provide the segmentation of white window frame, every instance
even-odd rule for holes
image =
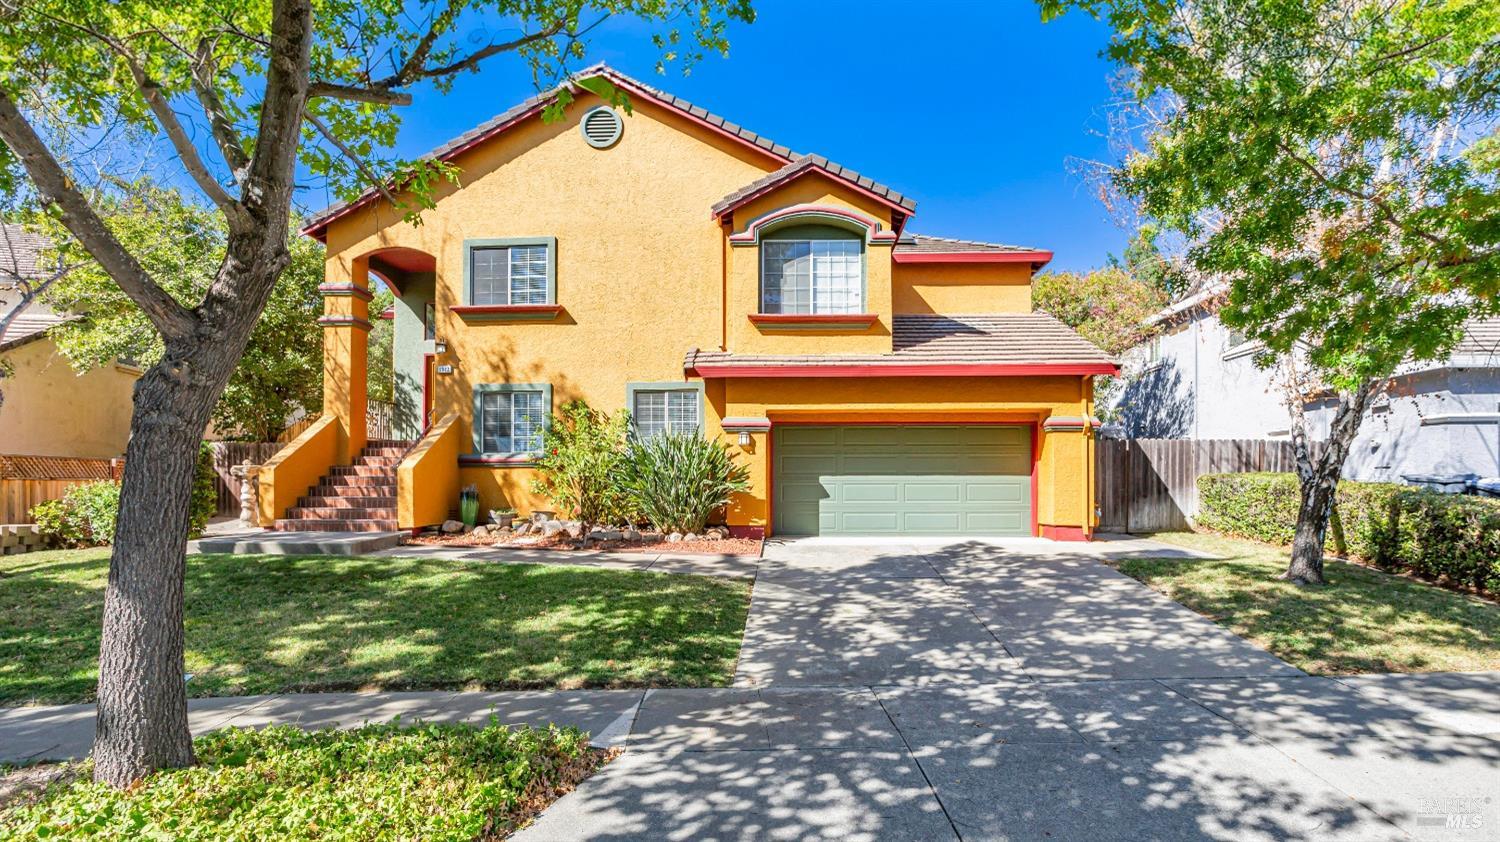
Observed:
[[[816,315],[833,314],[857,314],[865,312],[864,244],[857,239],[801,238],[765,238],[760,241],[760,312],[770,314]],[[771,298],[772,285],[769,279],[773,274],[785,279],[784,265],[799,257],[779,258],[778,271],[771,271],[773,261],[767,250],[772,247],[806,246],[808,264],[807,309],[795,309],[795,302],[790,308],[784,297],[779,295],[773,306]],[[817,254],[819,249],[831,247],[852,248],[854,273],[832,278],[826,273],[835,267],[834,259],[851,255]],[[820,291],[820,264],[823,268],[824,285]],[[847,299],[840,305],[833,300],[840,295]],[[778,294],[784,290],[784,281],[778,281]],[[843,286],[834,286],[841,281]]]
[[[473,441],[475,453],[484,456],[534,455],[541,451],[544,432],[550,423],[551,413],[551,388],[549,384],[481,384],[474,389]],[[504,396],[504,412],[509,413],[505,423],[509,434],[503,438],[489,435],[489,413],[499,407],[492,407],[493,399]],[[531,434],[518,442],[516,434],[518,422],[530,421]],[[525,396],[528,404],[534,402],[534,407],[521,407],[523,415],[518,419],[517,396]],[[488,447],[492,439],[500,446]],[[535,418],[526,417],[534,410]]]

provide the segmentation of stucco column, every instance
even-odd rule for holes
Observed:
[[[1050,416],[1040,425],[1043,438],[1040,449],[1039,472],[1040,486],[1036,509],[1040,536],[1057,540],[1090,540],[1093,531],[1092,440],[1093,425],[1090,418],[1079,416]]]
[[[325,311],[319,322],[324,327],[324,414],[337,418],[340,432],[336,454],[339,464],[348,464],[365,446],[367,439],[367,365],[369,322],[368,304],[372,297],[369,287],[367,258],[356,258],[345,262],[344,258],[333,256],[328,261],[325,283],[319,288],[324,296]]]

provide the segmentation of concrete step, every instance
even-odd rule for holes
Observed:
[[[273,529],[279,532],[377,532],[396,531],[398,525],[394,519],[299,519],[288,518],[276,520]]]
[[[367,554],[397,546],[401,543],[404,534],[396,531],[376,532],[264,532],[242,535],[199,539],[198,550],[205,553],[262,554],[285,555],[338,555],[347,556]]]
[[[398,514],[394,507],[385,508],[347,507],[298,506],[288,510],[286,520],[334,520],[338,521],[359,520],[375,520],[394,521]]]
[[[397,498],[393,496],[367,496],[350,494],[345,496],[332,495],[328,496],[305,496],[299,499],[297,506],[307,508],[370,509],[394,509],[397,505]]]

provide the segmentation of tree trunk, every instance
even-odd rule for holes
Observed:
[[[105,599],[99,664],[98,715],[94,753],[96,779],[121,788],[155,769],[188,766],[194,759],[188,730],[184,676],[184,601],[185,547],[199,444],[220,388],[174,375],[185,366],[165,360],[150,370],[136,385],[132,423]]]
[[[1370,380],[1351,393],[1339,393],[1337,408],[1329,428],[1329,436],[1321,456],[1314,461],[1308,446],[1305,418],[1300,406],[1294,408],[1292,437],[1300,483],[1300,500],[1289,566],[1282,578],[1299,585],[1326,585],[1323,569],[1324,545],[1342,468],[1378,381]]]

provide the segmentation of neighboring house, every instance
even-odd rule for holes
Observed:
[[[1053,318],[1031,309],[1031,277],[1051,252],[910,234],[914,200],[818,156],[802,155],[601,65],[585,75],[606,77],[629,93],[630,114],[583,92],[558,123],[540,119],[550,94],[524,102],[429,154],[459,167],[461,187],[444,186],[418,228],[375,194],[315,214],[304,231],[327,244],[325,416],[270,462],[262,475],[262,520],[287,529],[412,528],[439,523],[455,505],[461,486],[477,485],[483,507],[552,508],[530,491],[543,425],[564,402],[582,398],[600,410],[631,410],[638,435],[692,430],[722,441],[750,471],[751,488],[732,503],[726,518],[735,534],[893,534],[1089,536],[1094,526],[1092,376],[1117,371],[1113,359]],[[424,436],[398,470],[390,465],[400,444],[379,442],[366,454],[365,340],[372,273],[396,291],[394,366],[409,439]]]
[[[46,332],[73,317],[53,313],[39,302],[33,302],[0,334],[0,365],[5,370],[0,380],[0,455],[46,456],[105,459],[122,456],[129,436],[133,388],[142,371],[123,363],[98,367],[81,374],[74,371]],[[18,274],[29,279],[41,276],[43,270],[37,266],[37,254],[45,248],[45,240],[14,225],[4,224],[0,226],[0,288]],[[16,291],[0,289],[0,317],[20,303]]]
[[[1223,325],[1218,319],[1214,293],[1194,295],[1160,312],[1153,319],[1162,333],[1125,354],[1125,386],[1117,403],[1123,435],[1130,438],[1283,439],[1290,435],[1290,415],[1271,371],[1257,366],[1254,358],[1259,346]],[[1348,479],[1397,482],[1423,476],[1500,476],[1500,318],[1471,322],[1454,354],[1444,362],[1407,364],[1398,371],[1387,394],[1372,402],[1346,462],[1344,476]],[[1325,439],[1334,409],[1331,400],[1311,402],[1307,407],[1310,438]]]

